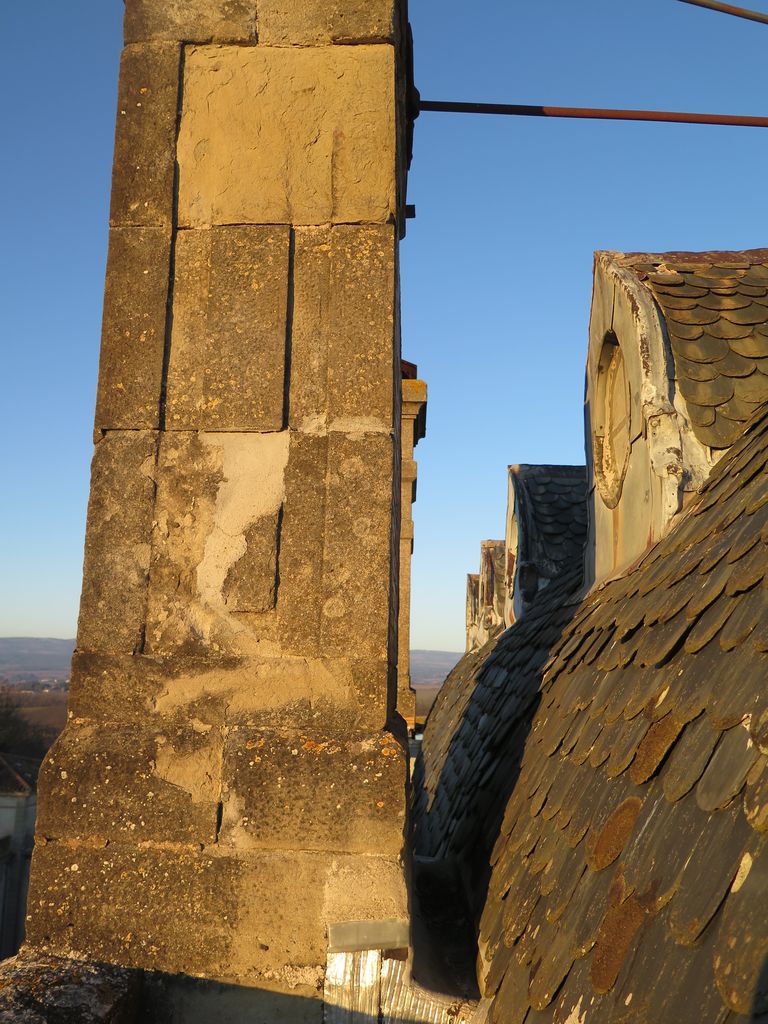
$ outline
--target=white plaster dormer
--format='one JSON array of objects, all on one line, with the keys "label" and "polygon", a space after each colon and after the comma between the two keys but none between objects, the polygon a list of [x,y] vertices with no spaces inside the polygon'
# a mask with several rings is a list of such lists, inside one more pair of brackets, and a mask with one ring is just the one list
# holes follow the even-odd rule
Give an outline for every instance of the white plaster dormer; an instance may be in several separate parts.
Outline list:
[{"label": "white plaster dormer", "polygon": [[476,649],[479,645],[477,640],[479,613],[479,574],[467,574],[466,599],[466,642],[465,651],[469,652]]},{"label": "white plaster dormer", "polygon": [[675,386],[675,367],[665,328],[652,294],[621,253],[596,253],[586,376],[585,403],[586,452],[588,472],[589,533],[585,558],[585,582],[587,587],[624,572],[667,532],[672,518],[682,509],[686,494],[694,491],[706,478],[711,463],[706,448],[696,439]]},{"label": "white plaster dormer", "polygon": [[497,633],[504,624],[505,560],[505,541],[495,540],[483,540],[481,544],[481,551],[478,587],[478,607],[477,646],[482,646]]}]

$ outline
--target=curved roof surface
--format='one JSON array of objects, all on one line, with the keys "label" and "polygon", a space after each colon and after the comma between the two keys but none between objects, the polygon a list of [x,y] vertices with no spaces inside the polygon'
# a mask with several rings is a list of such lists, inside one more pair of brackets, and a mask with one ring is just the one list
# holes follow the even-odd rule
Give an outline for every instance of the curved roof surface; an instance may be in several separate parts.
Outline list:
[{"label": "curved roof surface", "polygon": [[505,632],[463,657],[444,682],[428,719],[414,775],[416,842],[416,854],[433,857],[458,857],[472,879],[472,888],[482,888],[484,872],[509,792],[508,782],[519,764],[521,749],[527,727],[551,645],[557,640],[576,603],[583,573],[578,569],[540,592],[530,611]]},{"label": "curved roof surface", "polygon": [[763,412],[715,467],[700,498],[634,570],[585,599],[555,647],[492,857],[492,874],[480,926],[480,949],[493,1022],[552,1021],[713,1022],[768,1009],[765,963],[768,956],[768,694],[765,682],[768,665],[768,413]]}]

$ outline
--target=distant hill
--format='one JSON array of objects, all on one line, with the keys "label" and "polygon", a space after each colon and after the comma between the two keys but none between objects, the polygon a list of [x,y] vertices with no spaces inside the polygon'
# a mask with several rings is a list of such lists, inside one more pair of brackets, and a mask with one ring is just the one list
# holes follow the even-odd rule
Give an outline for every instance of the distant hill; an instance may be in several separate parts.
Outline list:
[{"label": "distant hill", "polygon": [[[44,638],[0,637],[0,675],[12,682],[21,681],[32,676],[40,678],[68,678],[75,640]],[[410,655],[410,666],[412,683],[416,689],[425,688],[436,691],[461,657],[463,653],[428,650],[411,650]]]},{"label": "distant hill", "polygon": [[410,664],[411,682],[416,694],[416,709],[417,719],[422,719],[426,716],[440,688],[446,677],[463,655],[462,653],[424,650],[410,650]]},{"label": "distant hill", "polygon": [[414,686],[429,684],[442,683],[447,675],[462,657],[464,653],[426,650],[410,650],[410,667],[411,679]]},{"label": "distant hill", "polygon": [[34,677],[41,679],[55,678],[64,679],[69,676],[71,659],[75,643],[74,639],[0,637],[0,675],[12,682],[17,682]]}]

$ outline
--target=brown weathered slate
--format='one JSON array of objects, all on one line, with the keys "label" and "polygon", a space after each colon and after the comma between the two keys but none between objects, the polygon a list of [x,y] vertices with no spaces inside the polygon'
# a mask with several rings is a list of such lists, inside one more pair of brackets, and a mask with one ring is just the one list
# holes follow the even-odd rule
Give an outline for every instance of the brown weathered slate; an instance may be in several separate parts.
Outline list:
[{"label": "brown weathered slate", "polygon": [[669,927],[676,942],[690,946],[697,940],[718,909],[736,875],[746,845],[752,833],[750,827],[738,803],[733,803],[726,812],[715,817],[707,833],[706,841],[696,845],[682,872],[678,890],[670,906]]},{"label": "brown weathered slate", "polygon": [[768,769],[768,759],[765,755],[761,755],[760,759],[753,767],[748,776],[744,797],[744,813],[751,826],[758,832],[764,832],[768,830]]},{"label": "brown weathered slate", "polygon": [[[689,254],[682,259],[679,254],[658,254],[653,256],[627,257],[624,262],[643,279],[653,295],[667,323],[679,387],[688,404],[695,432],[702,442],[723,449],[736,441],[752,412],[744,403],[761,403],[768,400],[768,380],[758,371],[754,360],[768,357],[768,337],[763,331],[768,321],[768,304],[765,287],[767,266],[765,249],[744,252],[739,266],[720,267],[712,263],[708,254]],[[715,413],[712,417],[701,411],[708,408]],[[647,266],[658,268],[648,274]]]},{"label": "brown weathered slate", "polygon": [[753,1011],[756,1015],[768,1012],[768,982],[765,966],[768,955],[768,916],[765,911],[765,895],[768,890],[768,839],[755,834],[744,853],[724,905],[714,951],[713,964],[717,987],[727,1007],[744,1016]]},{"label": "brown weathered slate", "polygon": [[623,871],[628,890],[635,892],[648,910],[654,912],[662,906],[673,896],[686,861],[707,830],[708,820],[690,795],[675,805],[667,801],[659,785],[655,784],[652,792],[645,797],[644,805],[619,866]]},{"label": "brown weathered slate", "polygon": [[662,774],[662,784],[666,798],[671,801],[679,800],[696,784],[705,768],[721,734],[713,728],[706,715],[700,715],[694,721],[688,724],[675,746]]},{"label": "brown weathered slate", "polygon": [[706,811],[712,811],[726,806],[743,787],[750,770],[759,756],[759,752],[752,741],[748,729],[738,724],[723,733],[711,759],[696,788],[696,798],[701,808]]},{"label": "brown weathered slate", "polygon": [[529,1008],[528,991],[529,974],[527,970],[512,960],[505,974],[503,983],[500,988],[494,1005],[492,1021],[502,1024],[522,1024]]},{"label": "brown weathered slate", "polygon": [[653,724],[639,746],[630,770],[630,778],[637,784],[645,782],[655,773],[666,755],[677,739],[683,727],[683,723],[672,713]]},{"label": "brown weathered slate", "polygon": [[609,777],[619,776],[631,763],[639,746],[650,727],[650,723],[644,716],[637,716],[622,725],[621,732],[616,741],[606,767],[606,772]]}]

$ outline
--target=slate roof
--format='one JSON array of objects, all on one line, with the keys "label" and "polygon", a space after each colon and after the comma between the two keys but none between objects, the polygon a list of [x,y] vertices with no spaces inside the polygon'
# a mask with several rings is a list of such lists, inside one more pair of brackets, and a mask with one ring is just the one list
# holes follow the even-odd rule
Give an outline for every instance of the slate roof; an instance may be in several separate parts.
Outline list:
[{"label": "slate roof", "polygon": [[464,656],[444,682],[428,719],[414,774],[415,814],[415,848],[417,855],[458,860],[467,888],[475,894],[487,883],[487,863],[509,795],[509,781],[515,776],[551,645],[558,637],[577,603],[582,576],[580,566],[564,578],[551,584],[539,594],[530,612],[480,648]]},{"label": "slate roof", "polygon": [[[575,611],[555,646],[532,711],[507,722],[507,735],[521,757],[492,856],[492,873],[480,920],[480,973],[493,1024],[645,1022],[652,1024],[714,1024],[768,1011],[768,709],[768,412],[761,411],[714,468],[700,496],[634,570],[589,595]],[[496,677],[492,683],[510,693],[517,684],[513,678]],[[511,631],[494,648],[497,658]]]},{"label": "slate roof", "polygon": [[415,846],[418,856],[456,858],[463,870],[468,888],[480,891],[486,878],[488,858],[509,792],[508,782],[519,759],[519,751],[528,717],[537,694],[550,646],[559,636],[579,596],[583,575],[583,551],[587,528],[585,466],[518,465],[508,467],[515,481],[520,561],[534,561],[542,574],[553,581],[538,592],[523,616],[502,634],[495,633],[484,646],[467,653],[447,677],[430,712],[414,774],[415,812]]},{"label": "slate roof", "polygon": [[39,760],[6,753],[0,755],[0,792],[4,795],[20,795],[27,796],[35,792],[37,785],[37,778],[41,762]]},{"label": "slate roof", "polygon": [[587,530],[586,488],[587,479],[585,466],[522,465],[509,466],[509,473],[514,478],[520,542],[517,556],[520,561],[536,562],[541,573],[551,580],[560,575],[564,568],[581,559]]},{"label": "slate roof", "polygon": [[718,449],[729,447],[742,433],[745,423],[768,397],[768,248],[738,252],[635,254],[617,257],[620,264],[632,270],[652,292],[666,323],[680,390],[686,401],[696,437],[705,444]]}]

